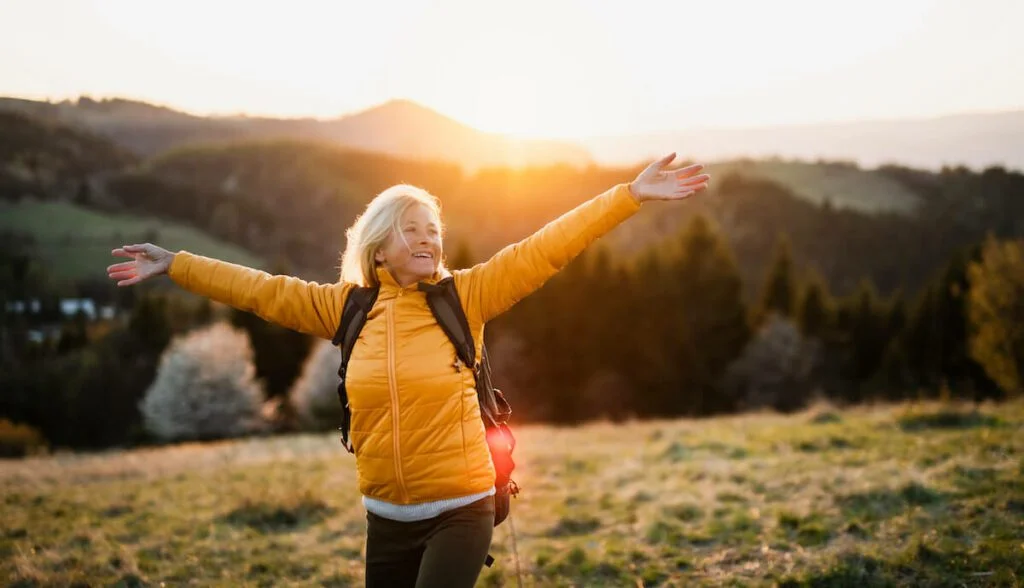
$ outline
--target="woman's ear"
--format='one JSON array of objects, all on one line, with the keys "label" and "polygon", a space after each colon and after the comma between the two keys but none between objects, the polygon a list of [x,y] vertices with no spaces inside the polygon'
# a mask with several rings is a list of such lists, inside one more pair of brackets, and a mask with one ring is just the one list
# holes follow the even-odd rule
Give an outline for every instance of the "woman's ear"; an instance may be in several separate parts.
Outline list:
[{"label": "woman's ear", "polygon": [[383,263],[385,260],[385,258],[382,250],[379,249],[375,252],[374,257],[375,261],[379,263]]}]

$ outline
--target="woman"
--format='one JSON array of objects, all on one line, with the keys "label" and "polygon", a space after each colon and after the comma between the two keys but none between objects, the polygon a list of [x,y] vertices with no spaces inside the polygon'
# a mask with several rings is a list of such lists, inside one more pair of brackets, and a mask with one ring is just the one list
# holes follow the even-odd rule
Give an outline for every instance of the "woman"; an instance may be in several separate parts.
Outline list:
[{"label": "woman", "polygon": [[634,214],[645,200],[681,200],[705,188],[709,179],[699,164],[668,172],[664,168],[676,157],[673,153],[651,164],[631,183],[618,185],[570,211],[521,242],[505,248],[489,260],[469,269],[450,272],[442,265],[442,225],[438,200],[423,190],[409,186],[395,186],[377,195],[348,231],[339,282],[331,284],[310,283],[290,276],[278,276],[185,252],[172,253],[151,244],[127,245],[111,253],[134,260],[108,266],[108,276],[124,287],[164,273],[183,288],[246,311],[294,330],[331,340],[336,331],[347,294],[354,285],[379,286],[379,293],[349,360],[346,381],[351,414],[351,440],[356,456],[358,481],[367,513],[366,580],[367,586],[472,586],[480,573],[492,539],[494,515],[493,501],[495,473],[485,438],[471,369],[462,369],[455,350],[429,310],[418,282],[435,283],[452,274],[479,353],[485,324],[543,284],[595,240]]}]

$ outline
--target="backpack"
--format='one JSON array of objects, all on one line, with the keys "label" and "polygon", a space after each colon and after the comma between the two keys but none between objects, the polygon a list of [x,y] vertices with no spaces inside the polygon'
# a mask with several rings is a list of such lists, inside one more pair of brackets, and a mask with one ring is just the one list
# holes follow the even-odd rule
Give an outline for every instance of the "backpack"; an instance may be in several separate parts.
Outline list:
[{"label": "backpack", "polygon": [[[419,282],[418,289],[426,293],[428,305],[438,323],[456,349],[459,358],[465,366],[472,366],[482,419],[485,426],[486,438],[496,473],[494,502],[495,506],[495,527],[504,522],[510,511],[510,497],[518,495],[520,488],[510,477],[515,467],[511,454],[515,446],[515,440],[507,424],[512,409],[501,391],[493,387],[486,348],[482,346],[481,361],[476,361],[474,341],[463,309],[458,297],[453,278],[447,277],[435,285]],[[377,297],[378,287],[355,287],[350,292],[345,303],[340,324],[332,342],[336,346],[341,344],[341,362],[338,373],[339,377],[338,396],[343,410],[340,430],[342,443],[350,453],[355,453],[349,438],[351,416],[345,382],[348,362],[356,340]],[[488,556],[488,567],[493,560]]]}]

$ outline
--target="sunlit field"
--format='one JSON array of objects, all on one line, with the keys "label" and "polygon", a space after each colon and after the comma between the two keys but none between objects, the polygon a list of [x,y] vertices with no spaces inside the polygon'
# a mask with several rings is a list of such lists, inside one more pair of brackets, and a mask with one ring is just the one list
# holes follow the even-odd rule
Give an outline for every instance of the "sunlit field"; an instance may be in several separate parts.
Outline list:
[{"label": "sunlit field", "polygon": [[[591,425],[565,429],[536,426],[518,428],[518,480],[524,491],[514,503],[513,518],[495,530],[495,567],[483,570],[480,586],[516,585],[515,545],[524,586],[843,585],[1014,586],[1024,580],[1024,402],[974,406],[909,405],[836,411],[823,406],[792,416],[754,415],[715,419]],[[332,435],[298,435],[93,454],[59,455],[2,462],[3,515],[0,519],[0,572],[11,585],[252,585],[345,586],[362,584],[365,516],[355,489],[354,462]]]}]

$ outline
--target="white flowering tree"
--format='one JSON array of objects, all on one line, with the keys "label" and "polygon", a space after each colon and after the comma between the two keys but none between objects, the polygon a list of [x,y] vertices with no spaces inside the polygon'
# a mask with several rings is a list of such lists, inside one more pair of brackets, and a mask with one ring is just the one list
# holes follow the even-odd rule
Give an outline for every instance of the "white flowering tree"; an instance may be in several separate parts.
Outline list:
[{"label": "white flowering tree", "polygon": [[254,378],[253,351],[246,333],[221,322],[174,339],[161,357],[156,377],[146,392],[140,406],[146,429],[163,441],[200,440],[234,437],[259,432],[265,429],[260,413],[263,401],[262,385]]},{"label": "white flowering tree", "polygon": [[336,429],[341,423],[341,405],[337,393],[339,381],[338,371],[341,359],[340,349],[324,339],[317,342],[305,362],[301,372],[289,394],[301,428],[315,430],[327,430]]},{"label": "white flowering tree", "polygon": [[791,411],[803,407],[810,398],[813,384],[812,374],[819,356],[817,341],[804,337],[793,322],[776,314],[772,314],[746,347],[741,355],[728,368],[726,374],[726,385],[743,409],[772,408],[783,411]]}]

